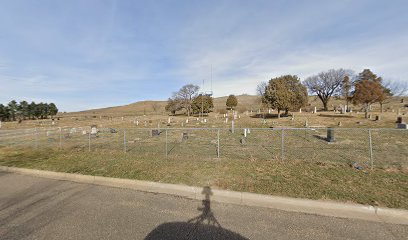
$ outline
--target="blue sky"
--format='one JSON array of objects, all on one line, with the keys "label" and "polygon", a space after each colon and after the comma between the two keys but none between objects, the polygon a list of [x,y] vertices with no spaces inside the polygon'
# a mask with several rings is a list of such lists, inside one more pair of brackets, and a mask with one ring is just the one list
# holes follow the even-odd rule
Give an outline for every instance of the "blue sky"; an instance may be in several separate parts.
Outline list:
[{"label": "blue sky", "polygon": [[310,75],[333,68],[348,68],[359,72],[365,68],[369,68],[379,75],[395,81],[408,81],[408,1],[349,1],[345,0],[303,1],[242,1],[148,0],[144,1],[108,0],[0,0],[0,103],[6,103],[12,99],[34,101],[55,102],[62,112],[126,104],[141,100],[164,100],[183,85],[189,83],[200,85],[205,78],[204,90],[210,90],[211,64],[213,71],[213,90],[215,96],[246,93],[253,94],[258,83],[283,74],[294,74],[303,79]]}]

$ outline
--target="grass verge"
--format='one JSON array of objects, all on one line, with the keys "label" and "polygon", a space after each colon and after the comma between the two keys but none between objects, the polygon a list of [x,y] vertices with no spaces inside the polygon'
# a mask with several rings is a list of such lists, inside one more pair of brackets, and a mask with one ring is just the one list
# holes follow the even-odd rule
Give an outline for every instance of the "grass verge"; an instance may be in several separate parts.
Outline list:
[{"label": "grass verge", "polygon": [[264,160],[248,159],[213,159],[209,158],[197,159],[176,155],[165,159],[161,156],[154,157],[150,154],[134,155],[111,151],[85,152],[51,150],[51,149],[36,150],[28,148],[16,148],[0,147],[0,165],[13,167],[17,167],[101,176],[133,179],[198,186],[209,186],[222,189],[292,197],[315,199],[327,199],[339,201],[382,206],[387,207],[408,209],[408,173],[406,169],[391,169],[357,170],[345,164],[297,161]]}]

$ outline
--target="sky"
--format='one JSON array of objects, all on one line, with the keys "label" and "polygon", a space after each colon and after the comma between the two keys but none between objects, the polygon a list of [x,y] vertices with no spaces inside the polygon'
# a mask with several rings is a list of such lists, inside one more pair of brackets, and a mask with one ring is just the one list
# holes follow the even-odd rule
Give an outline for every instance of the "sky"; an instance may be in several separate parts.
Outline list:
[{"label": "sky", "polygon": [[341,68],[352,69],[357,73],[367,68],[385,79],[402,82],[408,82],[408,1],[389,0],[385,1],[355,0],[290,1],[228,0],[128,0],[0,0],[0,103],[8,103],[11,99],[41,102],[55,102],[60,111],[73,111],[121,105],[143,100],[165,100],[181,87],[189,83],[199,85],[203,91],[213,91],[215,97],[233,94],[254,94],[258,83],[286,74],[297,75],[302,79],[325,70]]}]

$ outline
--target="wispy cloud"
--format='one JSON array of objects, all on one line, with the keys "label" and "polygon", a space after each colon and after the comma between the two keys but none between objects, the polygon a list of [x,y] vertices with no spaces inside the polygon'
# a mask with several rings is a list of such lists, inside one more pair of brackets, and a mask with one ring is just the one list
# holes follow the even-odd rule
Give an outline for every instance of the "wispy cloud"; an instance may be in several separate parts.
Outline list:
[{"label": "wispy cloud", "polygon": [[213,89],[216,96],[231,94],[254,93],[258,83],[283,74],[295,74],[302,78],[330,68],[349,68],[358,72],[367,67],[385,78],[402,81],[408,79],[406,64],[408,60],[407,31],[408,19],[404,11],[408,5],[404,0],[390,4],[386,1],[309,1],[305,2],[293,1],[186,1],[182,2],[164,1],[76,1],[60,2],[41,0],[36,5],[21,1],[6,2],[0,10],[0,26],[3,36],[0,41],[0,103],[13,99],[21,99],[56,102],[62,110],[68,111],[123,104],[145,99],[165,99],[182,85],[188,83],[201,85],[202,79],[206,81],[205,90],[209,90],[210,70],[212,65]]}]

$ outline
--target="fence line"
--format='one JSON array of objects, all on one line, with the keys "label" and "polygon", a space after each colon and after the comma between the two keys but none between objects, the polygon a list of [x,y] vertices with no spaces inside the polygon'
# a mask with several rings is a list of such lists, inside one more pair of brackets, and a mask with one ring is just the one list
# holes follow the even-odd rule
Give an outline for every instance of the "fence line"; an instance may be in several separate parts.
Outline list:
[{"label": "fence line", "polygon": [[[264,160],[279,159],[283,161],[298,160],[308,161],[344,163],[358,165],[364,165],[371,168],[378,167],[408,167],[408,130],[400,129],[327,128],[189,128],[135,128],[131,129],[109,128],[103,128],[96,131],[87,128],[38,128],[32,129],[0,131],[0,146],[22,147],[33,146],[37,149],[47,147],[67,150],[88,148],[88,152],[103,150],[121,151],[127,154],[155,156],[174,157],[186,156],[196,158],[210,158],[255,159]],[[163,148],[165,153],[161,153]]]}]

